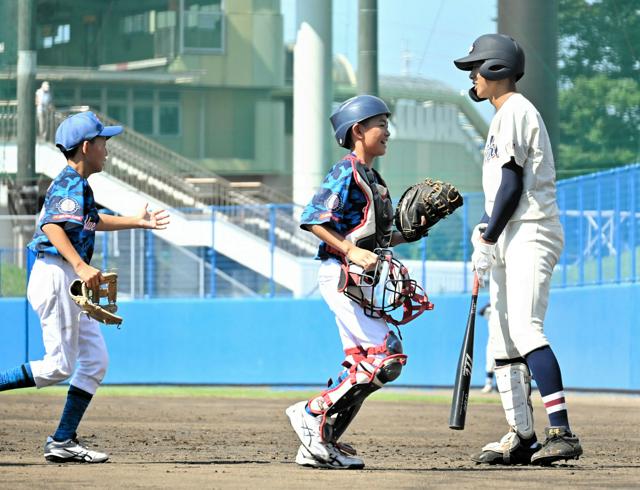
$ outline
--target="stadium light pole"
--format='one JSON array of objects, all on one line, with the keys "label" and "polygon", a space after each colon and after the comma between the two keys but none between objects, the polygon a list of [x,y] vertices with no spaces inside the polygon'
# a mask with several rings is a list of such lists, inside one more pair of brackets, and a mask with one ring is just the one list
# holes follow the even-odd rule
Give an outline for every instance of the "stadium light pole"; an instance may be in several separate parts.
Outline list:
[{"label": "stadium light pole", "polygon": [[17,114],[18,166],[16,182],[18,186],[33,185],[35,177],[35,86],[36,64],[37,63],[33,31],[34,17],[33,0],[19,0],[18,5],[18,48],[17,71],[17,97],[18,101]]},{"label": "stadium light pole", "polygon": [[359,0],[358,9],[358,93],[361,94],[379,95],[378,69],[378,15],[377,0]]}]

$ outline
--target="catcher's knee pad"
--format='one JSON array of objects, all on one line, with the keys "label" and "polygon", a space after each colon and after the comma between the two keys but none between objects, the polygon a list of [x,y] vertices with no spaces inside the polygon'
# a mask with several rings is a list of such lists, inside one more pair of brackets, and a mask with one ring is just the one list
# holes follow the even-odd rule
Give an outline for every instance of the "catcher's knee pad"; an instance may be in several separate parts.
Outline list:
[{"label": "catcher's knee pad", "polygon": [[533,410],[530,397],[531,391],[531,376],[527,365],[523,363],[514,363],[495,368],[496,383],[498,388],[508,424],[512,427],[515,432],[523,438],[528,439],[532,437],[534,433],[534,429]]},{"label": "catcher's knee pad", "polygon": [[403,366],[406,362],[407,356],[402,353],[402,345],[394,333],[390,332],[382,345],[373,347],[369,349],[355,348],[346,351],[347,357],[343,364],[346,368],[341,375],[337,383],[310,400],[308,405],[311,412],[316,415],[322,417],[321,428],[322,437],[326,441],[335,441],[344,431],[355,415],[366,398],[385,384],[396,379],[399,375]]}]

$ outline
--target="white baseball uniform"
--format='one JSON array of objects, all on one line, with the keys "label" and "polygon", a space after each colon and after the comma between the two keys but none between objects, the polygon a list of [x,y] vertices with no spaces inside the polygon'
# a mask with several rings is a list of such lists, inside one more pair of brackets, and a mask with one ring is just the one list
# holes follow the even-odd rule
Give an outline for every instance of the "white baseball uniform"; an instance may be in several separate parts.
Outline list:
[{"label": "white baseball uniform", "polygon": [[319,269],[318,276],[319,289],[322,296],[331,310],[335,314],[335,318],[344,350],[360,346],[366,349],[383,344],[389,331],[386,321],[380,318],[373,318],[366,316],[362,307],[350,299],[337,288],[340,276],[341,264],[337,259],[331,258],[323,261]]},{"label": "white baseball uniform", "polygon": [[493,310],[490,320],[490,335],[496,359],[509,359],[521,357],[538,348],[549,344],[543,330],[552,273],[563,248],[564,240],[556,200],[555,167],[551,146],[544,122],[536,108],[521,94],[515,93],[507,99],[492,119],[487,140],[483,165],[483,186],[485,197],[485,211],[490,217],[501,180],[502,167],[512,159],[523,169],[523,191],[518,205],[498,240],[495,251],[496,259],[491,269],[490,286],[490,300]]},{"label": "white baseball uniform", "polygon": [[69,284],[78,277],[71,265],[58,255],[46,255],[35,262],[30,278],[27,294],[30,303],[40,318],[44,345],[46,353],[44,359],[30,362],[35,383],[38,388],[58,383],[72,376],[70,384],[91,394],[95,393],[106,373],[108,362],[107,348],[98,322],[85,314],[72,299],[68,291]]}]

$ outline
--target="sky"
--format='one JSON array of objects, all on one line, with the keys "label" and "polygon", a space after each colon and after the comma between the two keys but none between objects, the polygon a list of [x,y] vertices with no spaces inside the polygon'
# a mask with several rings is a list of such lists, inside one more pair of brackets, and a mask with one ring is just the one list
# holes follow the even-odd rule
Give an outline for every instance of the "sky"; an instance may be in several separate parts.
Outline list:
[{"label": "sky", "polygon": [[[497,0],[378,0],[378,65],[380,75],[409,75],[438,80],[456,90],[467,91],[471,85],[468,74],[456,69],[451,60],[466,55],[473,41],[482,34],[496,32]],[[334,54],[340,53],[346,56],[357,70],[357,34],[358,0],[333,0],[333,46]],[[294,42],[296,33],[296,0],[281,0],[284,23],[284,42]],[[478,104],[478,110],[488,121],[493,114],[490,104]]]}]

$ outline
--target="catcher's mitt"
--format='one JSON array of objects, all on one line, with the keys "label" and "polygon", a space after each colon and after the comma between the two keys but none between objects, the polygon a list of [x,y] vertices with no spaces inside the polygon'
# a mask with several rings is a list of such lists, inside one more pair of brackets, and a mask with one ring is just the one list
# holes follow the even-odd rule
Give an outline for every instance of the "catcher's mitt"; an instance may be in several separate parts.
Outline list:
[{"label": "catcher's mitt", "polygon": [[407,242],[414,242],[427,235],[429,229],[442,219],[452,213],[463,204],[463,198],[453,185],[437,180],[427,179],[408,188],[401,197],[396,208],[395,217],[395,226]]},{"label": "catcher's mitt", "polygon": [[[69,292],[72,298],[87,315],[102,323],[120,325],[123,321],[122,317],[115,315],[117,308],[116,302],[117,290],[117,273],[103,273],[103,280],[97,288],[89,288],[84,281],[77,279],[72,282],[69,287]],[[103,305],[100,304],[100,298],[107,297],[108,303]]]}]

